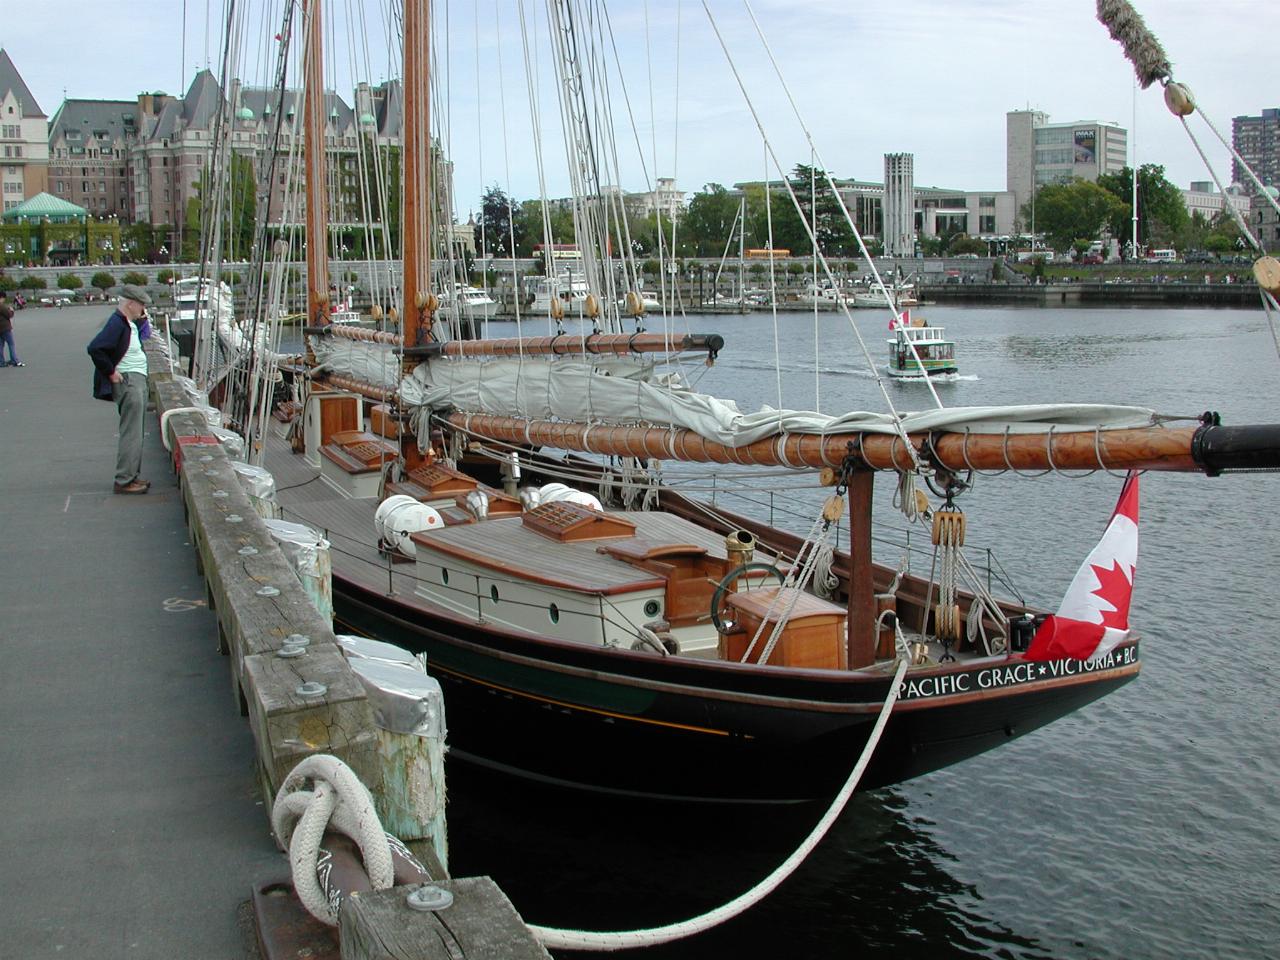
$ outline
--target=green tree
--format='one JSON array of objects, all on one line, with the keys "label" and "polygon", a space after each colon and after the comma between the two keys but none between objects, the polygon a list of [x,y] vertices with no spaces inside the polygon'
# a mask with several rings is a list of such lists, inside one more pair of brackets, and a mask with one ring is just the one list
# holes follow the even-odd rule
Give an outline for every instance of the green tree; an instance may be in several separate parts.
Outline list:
[{"label": "green tree", "polygon": [[937,234],[932,236],[919,235],[917,239],[922,257],[936,257],[941,256],[947,251],[952,235],[944,234]]},{"label": "green tree", "polygon": [[146,275],[140,272],[135,271],[131,271],[124,274],[121,279],[121,283],[126,285],[145,286],[148,282]]},{"label": "green tree", "polygon": [[[189,263],[199,261],[201,254],[201,241],[203,221],[203,211],[201,198],[197,195],[189,198],[186,204],[183,224],[181,233],[180,254],[182,260]],[[197,194],[202,193],[205,185],[203,174],[196,185]]]},{"label": "green tree", "polygon": [[59,288],[75,290],[83,287],[83,282],[80,277],[73,273],[65,273],[57,277]]},{"label": "green tree", "polygon": [[1094,239],[1125,206],[1114,194],[1094,183],[1077,179],[1067,183],[1047,184],[1038,190],[1033,200],[1024,206],[1022,214],[1027,223],[1031,221],[1031,203],[1035,204],[1035,218],[1037,230],[1044,233],[1052,247],[1066,250],[1076,239]]},{"label": "green tree", "polygon": [[157,282],[163,284],[169,284],[176,276],[174,271],[170,269],[163,269],[158,272],[157,277]]},{"label": "green tree", "polygon": [[1218,254],[1232,252],[1238,249],[1241,238],[1240,230],[1234,218],[1224,210],[1219,212],[1209,223],[1208,230],[1203,242],[1203,248]]},{"label": "green tree", "polygon": [[90,282],[92,286],[104,292],[114,286],[117,282],[111,273],[105,271],[101,271],[94,274]]},{"label": "green tree", "polygon": [[20,289],[34,290],[46,289],[46,280],[41,277],[32,275],[24,278],[17,284]]},{"label": "green tree", "polygon": [[[1145,164],[1138,168],[1138,240],[1141,247],[1186,245],[1191,222],[1181,191],[1166,179],[1163,165]],[[1096,183],[1119,201],[1123,208],[1112,211],[1108,224],[1114,237],[1129,237],[1132,231],[1132,212],[1133,170],[1126,166],[1119,173],[1100,176]],[[1037,219],[1041,213],[1037,200]]]},{"label": "green tree", "polygon": [[987,244],[980,239],[961,233],[952,237],[947,249],[950,254],[954,255],[968,253],[972,253],[985,256],[987,252]]},{"label": "green tree", "polygon": [[[227,260],[247,259],[252,249],[254,231],[256,226],[256,181],[252,160],[246,156],[233,154],[231,158],[229,186],[223,198],[222,225],[223,258]],[[211,188],[208,171],[203,169],[194,186],[194,195],[189,198],[186,206],[180,247],[182,257],[190,263],[200,259],[204,228],[211,213],[208,208],[214,201],[215,193]]]},{"label": "green tree", "polygon": [[[856,254],[856,243],[838,199],[827,182],[827,174],[824,170],[797,163],[789,180],[800,207],[800,213],[812,226],[819,247],[828,257]],[[803,224],[799,223],[802,237],[792,249],[797,252],[810,253],[812,248]],[[794,211],[795,206],[783,191],[788,206]]]},{"label": "green tree", "polygon": [[254,234],[257,224],[257,190],[256,177],[252,159],[247,155],[233,154],[231,158],[231,177],[228,198],[228,221],[224,228],[224,260],[249,260],[253,247]]},{"label": "green tree", "polygon": [[512,257],[524,242],[524,225],[516,215],[519,205],[496,185],[485,191],[482,200],[480,220],[478,224],[485,248],[481,252],[482,256]]},{"label": "green tree", "polygon": [[692,197],[680,222],[678,236],[681,242],[681,252],[694,256],[709,257],[719,257],[728,245],[732,246],[731,253],[736,253],[736,244],[730,244],[730,235],[734,230],[740,204],[739,197],[730,194],[720,183],[710,183]]},{"label": "green tree", "polygon": [[383,250],[382,231],[373,231],[373,250],[367,250],[363,231],[357,231],[353,239],[353,254],[359,258],[394,257],[399,255],[401,211],[401,152],[399,147],[387,145],[376,147],[371,136],[363,143],[364,159],[363,168],[366,172],[370,223],[384,223],[391,251]]},{"label": "green tree", "polygon": [[[557,206],[547,207],[544,221],[543,203],[538,200],[528,200],[515,206],[516,255],[524,257],[533,256],[535,246],[542,244],[571,245],[576,242],[572,210]],[[548,224],[550,231],[547,235]]]},{"label": "green tree", "polygon": [[163,244],[163,236],[167,235],[167,231],[160,230],[147,223],[136,223],[121,226],[121,238],[126,260],[130,262],[156,262],[159,258],[159,249]]}]

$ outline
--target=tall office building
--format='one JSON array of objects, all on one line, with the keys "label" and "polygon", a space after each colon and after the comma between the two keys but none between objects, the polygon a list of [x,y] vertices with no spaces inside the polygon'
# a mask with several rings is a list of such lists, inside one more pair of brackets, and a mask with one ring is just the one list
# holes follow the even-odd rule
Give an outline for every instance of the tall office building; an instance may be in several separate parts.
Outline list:
[{"label": "tall office building", "polygon": [[908,153],[884,155],[883,246],[885,256],[908,257],[915,255],[916,236],[915,232],[913,155]]},{"label": "tall office building", "polygon": [[1070,123],[1050,123],[1047,115],[1039,110],[1008,111],[1006,151],[1007,177],[1006,189],[1014,194],[1017,214],[1021,220],[1021,212],[1036,190],[1046,184],[1080,179],[1095,181],[1102,175],[1118,173],[1127,165],[1127,131],[1117,125],[1101,121],[1078,121]]},{"label": "tall office building", "polygon": [[[1260,116],[1241,116],[1233,118],[1232,133],[1233,147],[1264,185],[1280,185],[1280,108],[1262,109]],[[1243,186],[1246,193],[1252,195],[1257,193],[1257,187],[1247,175],[1239,161],[1233,160],[1233,180]]]}]

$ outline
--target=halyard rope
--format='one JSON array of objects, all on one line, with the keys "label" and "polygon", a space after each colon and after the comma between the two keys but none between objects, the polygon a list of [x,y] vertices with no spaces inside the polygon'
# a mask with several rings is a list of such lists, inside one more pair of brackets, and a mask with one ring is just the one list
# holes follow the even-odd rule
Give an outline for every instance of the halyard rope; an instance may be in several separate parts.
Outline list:
[{"label": "halyard rope", "polygon": [[752,889],[718,908],[688,920],[652,928],[615,932],[568,930],[529,925],[529,930],[545,946],[551,949],[609,951],[652,946],[684,938],[712,928],[737,916],[763,900],[788,878],[820,842],[842,811],[859,783],[881,737],[897,698],[900,685],[909,663],[908,659],[900,659],[884,703],[858,761],[826,812],[808,836],[788,858]]}]

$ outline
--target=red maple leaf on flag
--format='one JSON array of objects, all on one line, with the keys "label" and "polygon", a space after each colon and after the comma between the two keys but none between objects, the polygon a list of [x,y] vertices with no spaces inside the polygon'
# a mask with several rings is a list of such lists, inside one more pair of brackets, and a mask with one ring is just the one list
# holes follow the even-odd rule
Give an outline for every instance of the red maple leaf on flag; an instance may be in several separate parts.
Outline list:
[{"label": "red maple leaf on flag", "polygon": [[1096,564],[1090,565],[1099,582],[1099,587],[1092,592],[1115,610],[1100,609],[1102,626],[1123,630],[1128,629],[1128,613],[1132,595],[1132,584],[1119,562],[1115,561],[1110,569]]}]

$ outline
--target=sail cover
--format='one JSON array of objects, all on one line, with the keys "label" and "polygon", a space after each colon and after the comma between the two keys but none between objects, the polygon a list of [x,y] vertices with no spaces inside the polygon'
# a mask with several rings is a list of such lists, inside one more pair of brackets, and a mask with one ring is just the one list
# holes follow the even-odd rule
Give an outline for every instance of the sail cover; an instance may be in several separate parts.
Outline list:
[{"label": "sail cover", "polygon": [[[498,359],[481,362],[436,358],[420,365],[401,383],[401,398],[419,420],[446,410],[536,419],[625,425],[642,424],[689,429],[706,438],[735,447],[785,433],[834,434],[861,432],[891,434],[899,431],[891,414],[855,410],[835,417],[812,411],[780,410],[765,406],[755,413],[743,413],[734,402],[691,390],[676,374],[656,380],[645,375],[646,366],[604,373],[598,364],[565,358]],[[949,431],[1004,434],[1071,432],[1150,427],[1159,420],[1149,408],[1101,404],[1036,404],[1032,405],[961,407],[902,414],[902,426],[908,432]],[[425,434],[426,422],[415,423],[420,436]]]}]

